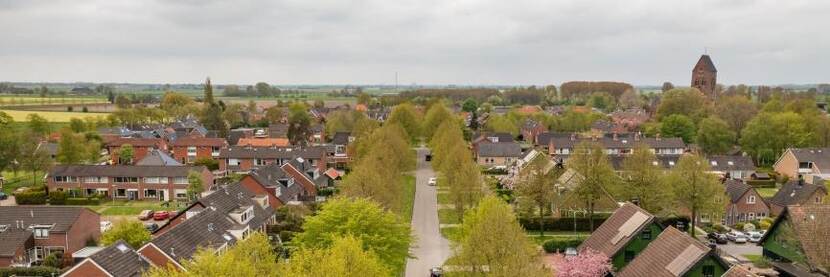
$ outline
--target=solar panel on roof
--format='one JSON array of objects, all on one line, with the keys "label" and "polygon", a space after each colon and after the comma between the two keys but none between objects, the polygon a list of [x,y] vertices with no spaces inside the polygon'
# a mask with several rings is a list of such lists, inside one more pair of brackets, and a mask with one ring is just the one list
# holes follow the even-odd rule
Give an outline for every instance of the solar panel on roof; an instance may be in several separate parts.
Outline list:
[{"label": "solar panel on roof", "polygon": [[688,245],[685,250],[678,255],[672,262],[668,264],[665,268],[669,271],[675,276],[679,276],[689,268],[700,258],[707,252],[693,245]]},{"label": "solar panel on roof", "polygon": [[611,242],[615,245],[623,239],[623,238],[631,236],[634,231],[649,219],[649,216],[639,211],[637,211],[622,225],[618,229],[617,234],[612,238]]}]

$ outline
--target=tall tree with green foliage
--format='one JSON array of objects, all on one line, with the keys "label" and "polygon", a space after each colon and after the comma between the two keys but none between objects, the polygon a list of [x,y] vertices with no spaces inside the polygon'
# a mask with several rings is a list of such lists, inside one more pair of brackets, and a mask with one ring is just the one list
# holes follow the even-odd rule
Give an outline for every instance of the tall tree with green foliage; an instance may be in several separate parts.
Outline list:
[{"label": "tall tree with green foliage", "polygon": [[664,182],[663,171],[656,156],[648,146],[643,144],[639,144],[633,149],[633,153],[623,161],[623,171],[621,174],[623,181],[622,187],[620,190],[620,196],[626,200],[630,201],[635,199],[639,202],[639,206],[653,214],[662,214],[665,209],[671,206],[673,196],[669,186]]},{"label": "tall tree with green foliage", "polygon": [[214,105],[215,101],[213,93],[213,88],[211,84],[211,81],[209,77],[207,77],[204,86],[204,102],[206,106]]},{"label": "tall tree with green foliage", "polygon": [[674,190],[675,202],[679,211],[685,212],[689,212],[691,222],[690,227],[690,234],[694,237],[698,218],[702,215],[708,216],[713,220],[718,216],[723,213],[724,203],[723,198],[725,194],[724,188],[715,175],[708,172],[710,171],[709,164],[707,160],[697,155],[690,154],[681,156],[679,161],[669,174],[668,179]]},{"label": "tall tree with green foliage", "polygon": [[578,199],[585,203],[590,223],[590,230],[594,231],[594,213],[597,202],[604,197],[612,197],[610,192],[618,190],[618,179],[603,149],[599,144],[590,142],[585,142],[577,145],[574,152],[568,160],[566,166],[576,171],[582,178],[577,183],[573,191]]},{"label": "tall tree with green foliage", "polygon": [[728,96],[719,98],[717,102],[715,102],[715,115],[727,123],[730,128],[728,128],[736,133],[735,142],[737,141],[740,130],[742,130],[750,120],[758,114],[758,106],[745,96],[735,95],[737,96]]},{"label": "tall tree with green foliage", "polygon": [[46,171],[52,164],[52,160],[45,147],[42,147],[41,143],[35,140],[24,140],[20,146],[21,147],[20,164],[24,170],[29,170],[32,174],[34,186],[38,184],[38,179],[43,175],[38,175],[37,172]]},{"label": "tall tree with green foliage", "polygon": [[289,115],[288,122],[289,126],[288,131],[288,138],[293,145],[305,145],[311,134],[311,118],[308,113],[308,109],[304,103],[294,103],[289,108]]},{"label": "tall tree with green foliage", "polygon": [[555,180],[561,175],[562,171],[555,167],[549,166],[550,160],[544,155],[539,155],[525,168],[520,172],[521,180],[515,190],[517,194],[517,199],[520,205],[522,205],[534,207],[538,215],[540,236],[544,236],[544,217],[545,209],[549,207],[557,196],[557,192],[555,186]]},{"label": "tall tree with green foliage", "polygon": [[411,103],[403,103],[394,107],[386,123],[389,124],[397,124],[404,128],[410,141],[415,141],[421,134],[420,130],[422,117]]},{"label": "tall tree with green foliage", "polygon": [[710,154],[725,154],[732,148],[736,135],[735,133],[726,122],[716,117],[709,117],[700,121],[695,141],[702,149],[704,153]]},{"label": "tall tree with green foliage", "polygon": [[662,94],[659,105],[657,109],[657,118],[661,120],[665,117],[676,114],[684,115],[694,120],[699,119],[705,116],[708,108],[706,98],[697,88],[692,88],[684,89],[676,88],[668,91]]},{"label": "tall tree with green foliage", "polygon": [[177,119],[183,119],[190,115],[194,115],[194,113],[197,109],[195,101],[191,97],[181,93],[171,92],[166,92],[162,97],[159,108],[164,111],[167,117],[171,117]]},{"label": "tall tree with green foliage", "polygon": [[60,131],[61,135],[58,146],[56,157],[57,162],[64,164],[77,164],[84,160],[84,149],[85,145],[84,138],[72,132],[72,130],[64,128]]},{"label": "tall tree with green foliage", "polygon": [[691,143],[695,137],[695,133],[696,131],[694,122],[689,117],[679,114],[675,114],[664,117],[661,121],[661,125],[660,130],[662,135],[666,137],[678,137],[682,138],[685,143]]},{"label": "tall tree with green foliage", "polygon": [[134,149],[132,145],[130,144],[124,144],[119,148],[118,155],[119,161],[117,161],[121,164],[128,164],[128,165],[133,163],[134,155]]},{"label": "tall tree with green foliage", "polygon": [[448,276],[547,276],[551,274],[549,270],[542,267],[536,247],[528,238],[524,230],[519,224],[511,207],[502,200],[493,196],[487,196],[481,200],[475,209],[470,210],[465,214],[461,229],[460,240],[454,243],[455,257],[451,259],[455,265],[470,270],[463,270],[448,272]]},{"label": "tall tree with green foliage", "polygon": [[213,248],[203,248],[197,251],[192,259],[183,263],[184,271],[169,267],[154,267],[144,276],[159,277],[237,276],[277,277],[286,275],[278,275],[277,257],[267,236],[259,232],[253,232],[247,239],[239,241],[234,245],[223,251],[218,252]]},{"label": "tall tree with green foliage", "polygon": [[301,248],[292,254],[291,259],[284,263],[280,264],[277,272],[277,276],[317,277],[340,276],[395,276],[387,265],[386,266],[374,252],[364,250],[362,241],[350,235],[341,237],[335,237],[330,247],[326,248]]},{"label": "tall tree with green foliage", "polygon": [[27,115],[28,127],[31,130],[32,134],[42,137],[47,135],[51,132],[51,128],[49,124],[48,120],[39,115],[35,113],[30,113],[32,114]]},{"label": "tall tree with green foliage", "polygon": [[190,171],[187,176],[188,181],[188,185],[186,189],[188,195],[190,199],[197,199],[199,196],[205,189],[201,174],[197,171]]},{"label": "tall tree with green foliage", "polygon": [[454,116],[451,112],[443,103],[439,102],[431,106],[427,112],[421,129],[425,138],[431,139],[435,132],[441,124],[445,121],[450,120],[455,120]]},{"label": "tall tree with green foliage", "polygon": [[756,164],[761,165],[768,165],[775,161],[787,148],[794,147],[805,147],[813,144],[815,140],[814,135],[806,124],[807,121],[799,114],[792,112],[783,112],[777,113],[763,112],[748,122],[747,126],[741,131],[740,145],[743,151],[745,151],[755,158]]},{"label": "tall tree with green foliage", "polygon": [[136,250],[151,240],[151,235],[141,222],[138,221],[122,220],[115,223],[110,230],[103,233],[101,237],[101,245],[109,246],[120,240],[123,241]]},{"label": "tall tree with green foliage", "polygon": [[390,211],[386,211],[376,202],[361,198],[354,199],[344,198],[334,198],[323,204],[320,211],[315,215],[307,218],[303,226],[304,231],[296,235],[292,242],[302,248],[328,248],[332,246],[336,238],[351,235],[363,242],[363,249],[376,253],[381,261],[395,272],[399,272],[404,267],[406,258],[410,257],[409,246],[413,239],[408,223],[403,221],[401,217]]}]

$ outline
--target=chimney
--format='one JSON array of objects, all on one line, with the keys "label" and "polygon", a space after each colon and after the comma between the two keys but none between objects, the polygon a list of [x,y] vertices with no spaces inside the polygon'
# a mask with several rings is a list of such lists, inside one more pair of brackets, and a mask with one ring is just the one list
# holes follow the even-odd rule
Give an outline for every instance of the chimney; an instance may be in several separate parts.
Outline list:
[{"label": "chimney", "polygon": [[176,256],[174,249],[175,250],[172,246],[170,249],[170,255],[174,257]]}]

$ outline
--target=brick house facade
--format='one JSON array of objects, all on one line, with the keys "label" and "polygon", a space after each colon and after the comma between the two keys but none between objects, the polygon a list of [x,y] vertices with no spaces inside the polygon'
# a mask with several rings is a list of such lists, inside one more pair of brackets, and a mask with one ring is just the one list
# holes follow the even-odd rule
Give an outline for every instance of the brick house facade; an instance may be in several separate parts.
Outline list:
[{"label": "brick house facade", "polygon": [[121,146],[128,144],[132,146],[133,150],[133,157],[132,161],[135,162],[141,160],[153,149],[158,149],[163,151],[167,151],[167,145],[166,141],[162,139],[140,138],[115,138],[106,142],[106,147],[111,158],[112,163],[115,164],[119,163],[119,154]]},{"label": "brick house facade", "polygon": [[53,252],[63,253],[64,263],[68,265],[72,260],[72,253],[85,247],[88,241],[98,241],[100,237],[100,215],[86,208],[79,207],[45,206],[10,206],[0,208],[0,231],[0,241],[0,267],[6,267],[12,265],[26,265],[31,262],[40,261]]},{"label": "brick house facade", "polygon": [[235,172],[248,172],[253,169],[269,165],[275,163],[279,165],[287,163],[291,160],[298,157],[302,158],[310,163],[321,171],[327,170],[327,153],[326,148],[322,146],[302,147],[261,147],[239,146],[230,146],[222,149],[218,158],[220,171]]},{"label": "brick house facade", "polygon": [[186,192],[188,184],[188,175],[192,170],[200,173],[204,187],[208,190],[214,182],[212,173],[203,166],[135,166],[79,165],[59,165],[52,168],[48,173],[47,184],[49,190],[65,191],[74,197],[82,197],[97,194],[118,199],[137,200],[157,200],[161,201],[180,200],[185,201],[187,197]]},{"label": "brick house facade", "polygon": [[218,158],[222,148],[227,146],[227,141],[223,138],[184,137],[186,138],[180,138],[171,143],[172,153],[175,159],[183,164],[191,164],[198,159],[205,158],[209,158],[213,159]]},{"label": "brick house facade", "polygon": [[725,185],[726,196],[729,201],[726,203],[725,212],[723,219],[723,223],[727,225],[732,226],[740,222],[748,222],[757,219],[770,216],[770,207],[757,191],[751,186],[739,180],[726,180]]}]

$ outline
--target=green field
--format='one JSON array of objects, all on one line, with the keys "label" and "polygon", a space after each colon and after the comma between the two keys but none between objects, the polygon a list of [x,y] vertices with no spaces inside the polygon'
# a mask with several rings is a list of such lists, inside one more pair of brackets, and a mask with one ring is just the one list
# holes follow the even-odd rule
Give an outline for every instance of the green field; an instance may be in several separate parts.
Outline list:
[{"label": "green field", "polygon": [[72,112],[33,111],[5,110],[0,110],[1,111],[6,113],[12,117],[16,121],[27,121],[27,116],[30,114],[37,114],[43,117],[47,120],[51,122],[69,122],[71,118],[76,118],[97,117],[95,116],[105,117],[109,114],[105,113],[94,113]]},{"label": "green field", "polygon": [[74,96],[58,97],[46,97],[44,98],[33,96],[2,95],[0,98],[0,106],[10,106],[33,105],[43,105],[66,104],[83,104],[104,103],[108,102],[106,98],[100,97],[90,97]]}]

